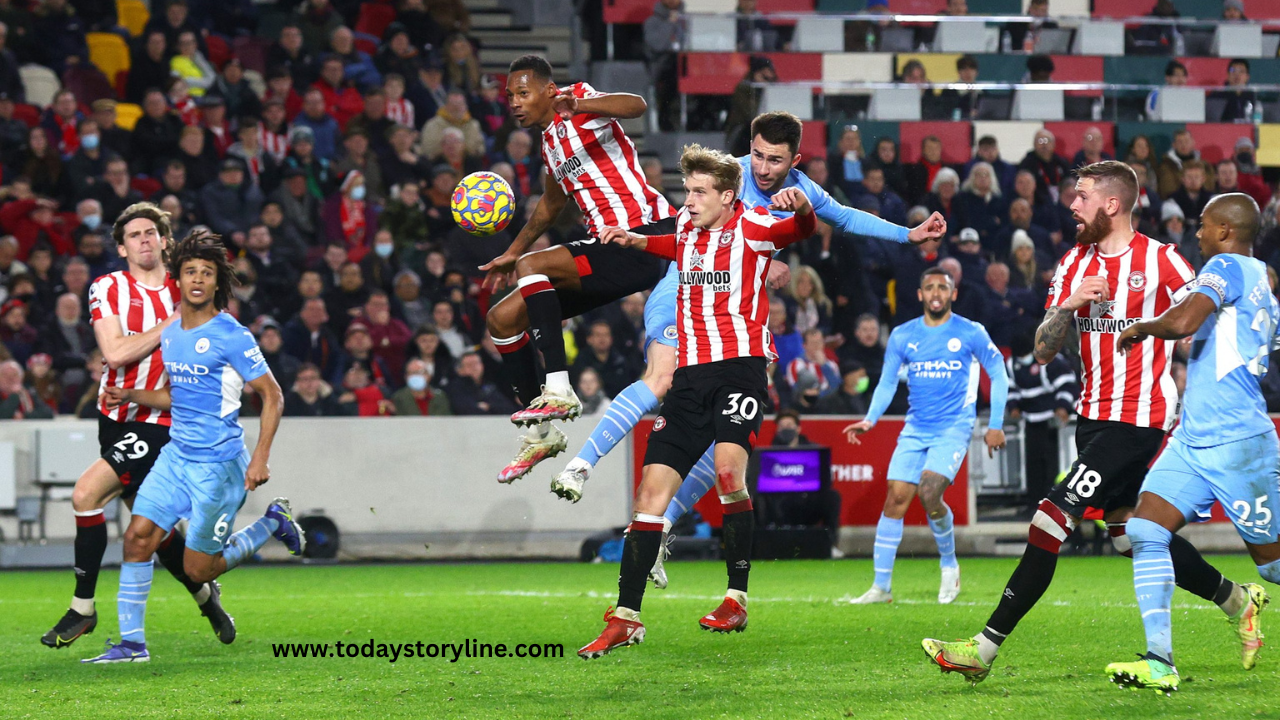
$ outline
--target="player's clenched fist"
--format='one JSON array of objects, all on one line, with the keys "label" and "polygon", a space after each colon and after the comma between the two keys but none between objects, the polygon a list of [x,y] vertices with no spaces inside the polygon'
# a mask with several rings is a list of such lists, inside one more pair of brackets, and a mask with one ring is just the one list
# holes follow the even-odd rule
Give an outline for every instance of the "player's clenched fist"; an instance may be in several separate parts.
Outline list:
[{"label": "player's clenched fist", "polygon": [[245,486],[247,490],[252,491],[261,485],[266,483],[270,478],[270,472],[268,464],[264,461],[259,460],[255,458],[251,460],[245,475]]},{"label": "player's clenched fist", "polygon": [[1086,277],[1063,305],[1070,310],[1076,310],[1092,302],[1102,302],[1108,299],[1109,293],[1109,287],[1105,277],[1095,275]]},{"label": "player's clenched fist", "polygon": [[770,203],[770,209],[793,212],[802,215],[808,214],[813,209],[807,196],[797,188],[792,187],[784,189],[772,196]]},{"label": "player's clenched fist", "polygon": [[935,211],[932,215],[919,225],[908,232],[908,240],[914,244],[920,244],[927,241],[944,238],[947,231],[947,224],[943,215]]}]

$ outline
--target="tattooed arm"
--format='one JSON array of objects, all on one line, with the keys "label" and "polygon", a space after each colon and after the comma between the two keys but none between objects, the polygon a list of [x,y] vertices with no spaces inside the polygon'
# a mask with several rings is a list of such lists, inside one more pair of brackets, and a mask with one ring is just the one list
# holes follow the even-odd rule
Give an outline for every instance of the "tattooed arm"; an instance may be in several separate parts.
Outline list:
[{"label": "tattooed arm", "polygon": [[1042,365],[1048,364],[1061,350],[1067,337],[1068,331],[1072,328],[1075,312],[1088,303],[1105,301],[1110,293],[1105,277],[1091,276],[1084,279],[1074,293],[1060,305],[1050,308],[1036,332],[1034,354],[1035,360]]}]

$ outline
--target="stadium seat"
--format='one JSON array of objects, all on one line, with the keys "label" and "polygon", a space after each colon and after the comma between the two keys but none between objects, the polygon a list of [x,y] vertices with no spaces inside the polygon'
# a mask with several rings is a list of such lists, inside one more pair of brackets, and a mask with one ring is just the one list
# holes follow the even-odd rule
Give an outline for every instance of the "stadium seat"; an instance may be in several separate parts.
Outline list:
[{"label": "stadium seat", "polygon": [[1034,145],[1034,133],[1043,127],[1043,123],[1031,122],[1006,122],[976,121],[973,125],[973,132],[975,139],[988,135],[996,138],[1001,156],[1006,161],[1016,165]]},{"label": "stadium seat", "polygon": [[736,12],[736,2],[733,0],[686,0],[684,10],[685,13],[692,14],[723,14]]},{"label": "stadium seat", "polygon": [[[1157,97],[1157,109],[1158,115],[1164,122],[1183,122],[1204,123],[1208,115],[1208,101],[1203,90],[1196,88],[1166,86],[1161,88]],[[1221,117],[1222,107],[1219,107],[1214,117]]]},{"label": "stadium seat", "polygon": [[824,158],[828,157],[827,144],[827,123],[823,121],[804,121],[802,138],[799,153],[806,158]]},{"label": "stadium seat", "polygon": [[691,15],[686,19],[688,28],[686,46],[690,51],[733,52],[736,48],[736,20],[730,16]]},{"label": "stadium seat", "polygon": [[1257,24],[1249,23],[1224,23],[1217,26],[1211,46],[1211,53],[1217,56],[1231,58],[1235,57],[1254,58],[1263,57],[1262,26]]},{"label": "stadium seat", "polygon": [[[699,95],[731,95],[737,85],[747,74],[749,56],[745,53],[694,53],[681,54],[678,83],[678,89],[681,93]],[[773,53],[766,55],[774,64],[779,80],[783,82],[811,80],[820,82],[823,78],[823,55],[815,53]]]},{"label": "stadium seat", "polygon": [[892,70],[893,55],[888,53],[828,53],[822,55],[821,70],[821,79],[826,82],[892,82],[894,74]]},{"label": "stadium seat", "polygon": [[1082,149],[1083,136],[1086,130],[1091,127],[1097,127],[1102,131],[1104,138],[1104,152],[1116,157],[1115,138],[1115,124],[1110,122],[1066,121],[1068,122],[1044,122],[1045,129],[1053,132],[1056,138],[1056,153],[1068,159],[1073,158],[1076,153]]},{"label": "stadium seat", "polygon": [[42,108],[28,103],[19,103],[15,104],[14,117],[21,121],[29,127],[34,127],[39,123],[42,112]]},{"label": "stadium seat", "polygon": [[227,42],[220,36],[213,34],[209,34],[205,39],[207,50],[207,59],[216,69],[220,70],[231,57],[231,49]]},{"label": "stadium seat", "polygon": [[643,0],[604,0],[603,9],[603,19],[606,24],[641,24],[653,14],[653,3]]},{"label": "stadium seat", "polygon": [[119,22],[132,36],[137,37],[141,35],[150,18],[150,13],[145,3],[140,0],[116,0],[117,13]]},{"label": "stadium seat", "polygon": [[1280,166],[1280,124],[1264,124],[1258,127],[1258,144],[1256,161],[1261,165],[1268,166]]},{"label": "stadium seat", "polygon": [[63,87],[72,91],[79,102],[84,105],[88,105],[97,100],[105,98],[115,99],[115,91],[111,83],[100,69],[91,64],[77,64],[68,67],[61,78]]},{"label": "stadium seat", "polygon": [[992,52],[998,49],[998,35],[996,44],[988,46],[987,28],[984,24],[973,22],[938,23],[934,37],[933,50],[937,52],[948,52],[971,53]]},{"label": "stadium seat", "polygon": [[43,66],[32,64],[20,66],[19,73],[24,86],[27,101],[42,108],[48,106],[52,101],[54,96],[62,85],[52,70]]},{"label": "stadium seat", "polygon": [[903,88],[883,88],[877,89],[872,92],[868,110],[868,116],[873,119],[883,121],[919,121],[922,117],[922,96],[920,91],[912,86]]},{"label": "stadium seat", "polygon": [[1086,21],[1081,23],[1076,32],[1073,50],[1074,54],[1085,55],[1123,56],[1125,48],[1125,28],[1123,23],[1107,21]]},{"label": "stadium seat", "polygon": [[1148,138],[1156,155],[1161,157],[1171,148],[1173,134],[1184,128],[1185,124],[1179,123],[1119,122],[1116,126],[1116,143],[1121,153],[1125,153],[1134,137],[1142,135]]},{"label": "stadium seat", "polygon": [[142,116],[143,112],[141,106],[130,103],[118,103],[116,107],[116,124],[120,127],[126,130],[132,131],[138,120]]},{"label": "stadium seat", "polygon": [[127,72],[130,68],[131,59],[128,46],[120,36],[114,33],[88,33],[86,37],[90,61],[101,70],[106,77],[114,86],[117,77],[120,72]]},{"label": "stadium seat", "polygon": [[810,16],[800,19],[796,26],[792,46],[793,50],[800,52],[829,52],[838,53],[844,51],[844,30],[843,23],[830,21],[830,19],[818,16]]},{"label": "stadium seat", "polygon": [[232,49],[235,56],[239,58],[246,70],[253,70],[259,73],[265,74],[267,70],[267,53],[271,42],[262,38],[247,36],[239,36],[232,41]]},{"label": "stadium seat", "polygon": [[895,68],[895,76],[901,76],[905,65],[912,60],[918,61],[924,66],[927,78],[933,82],[958,82],[958,74],[956,68],[956,61],[963,55],[959,53],[900,53],[896,55]]},{"label": "stadium seat", "polygon": [[381,38],[386,29],[396,18],[396,10],[394,6],[365,2],[360,4],[360,8],[358,18],[353,31],[369,34]]},{"label": "stadium seat", "polygon": [[1031,121],[1055,121],[1062,120],[1065,116],[1064,90],[1045,88],[1025,88],[1014,92],[1013,103],[1010,117],[1014,120]]},{"label": "stadium seat", "polygon": [[950,164],[963,164],[971,158],[973,145],[973,126],[967,122],[903,122],[899,131],[901,140],[900,159],[902,163],[912,163],[920,161],[921,145],[923,139],[929,136],[935,136],[941,140],[943,148],[943,162]]},{"label": "stadium seat", "polygon": [[[1091,13],[1090,0],[1049,0],[1049,13],[1051,17],[1089,17]],[[1029,6],[1030,0],[1022,0],[1022,11],[1025,12]]]},{"label": "stadium seat", "polygon": [[[1103,82],[1105,74],[1104,58],[1097,56],[1086,56],[1061,55],[1052,57],[1055,67],[1052,80],[1059,82],[1086,82],[1099,83]],[[1065,92],[1068,97],[1086,96],[1091,97],[1100,97],[1104,94],[1102,90],[1074,90]]]},{"label": "stadium seat", "polygon": [[1246,137],[1256,142],[1254,135],[1254,126],[1247,124],[1221,123],[1209,123],[1205,124],[1187,124],[1186,128],[1196,140],[1196,144],[1201,156],[1206,162],[1215,163],[1222,159],[1233,155],[1235,144],[1240,137]]}]

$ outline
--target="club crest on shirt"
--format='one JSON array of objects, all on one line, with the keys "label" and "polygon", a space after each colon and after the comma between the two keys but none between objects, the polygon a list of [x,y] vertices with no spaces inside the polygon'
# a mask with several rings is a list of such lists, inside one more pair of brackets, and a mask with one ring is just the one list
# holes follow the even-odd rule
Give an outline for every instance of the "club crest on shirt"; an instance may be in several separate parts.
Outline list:
[{"label": "club crest on shirt", "polygon": [[210,341],[206,338],[199,338],[195,344],[195,351],[198,353],[204,353],[208,351],[210,347]]},{"label": "club crest on shirt", "polygon": [[673,340],[677,339],[678,335],[678,328],[674,325],[669,325],[664,329],[663,334],[664,338],[669,340]]},{"label": "club crest on shirt", "polygon": [[653,431],[656,432],[662,430],[666,426],[666,422],[665,417],[660,415],[655,419],[653,427]]},{"label": "club crest on shirt", "polygon": [[556,125],[556,136],[560,139],[565,139],[567,136],[567,129],[564,123],[560,123]]},{"label": "club crest on shirt", "polygon": [[947,349],[951,352],[958,352],[961,348],[961,341],[957,338],[949,338],[947,345]]},{"label": "club crest on shirt", "polygon": [[1140,291],[1145,287],[1146,281],[1145,273],[1141,271],[1132,271],[1128,277],[1127,282],[1129,288],[1133,291]]}]

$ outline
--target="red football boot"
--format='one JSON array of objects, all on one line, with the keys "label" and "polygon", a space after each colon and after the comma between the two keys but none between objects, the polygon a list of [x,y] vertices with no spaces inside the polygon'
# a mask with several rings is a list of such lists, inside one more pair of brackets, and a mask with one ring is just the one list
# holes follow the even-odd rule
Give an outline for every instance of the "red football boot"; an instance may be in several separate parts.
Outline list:
[{"label": "red football boot", "polygon": [[723,633],[744,631],[748,623],[747,610],[734,599],[726,597],[721,604],[711,613],[701,618],[699,624],[703,629]]},{"label": "red football boot", "polygon": [[623,647],[643,642],[645,635],[645,627],[641,622],[628,620],[615,616],[612,605],[604,614],[604,620],[607,624],[603,632],[593,641],[579,650],[578,655],[584,659],[592,659],[600,657],[619,647]]}]

